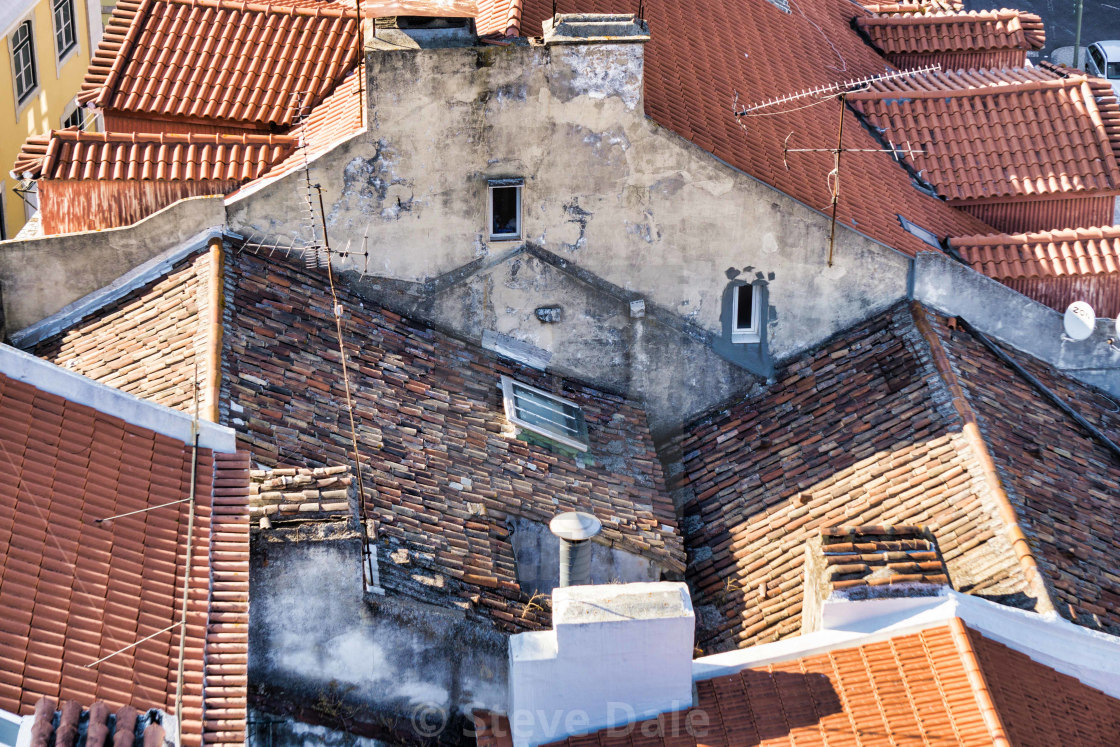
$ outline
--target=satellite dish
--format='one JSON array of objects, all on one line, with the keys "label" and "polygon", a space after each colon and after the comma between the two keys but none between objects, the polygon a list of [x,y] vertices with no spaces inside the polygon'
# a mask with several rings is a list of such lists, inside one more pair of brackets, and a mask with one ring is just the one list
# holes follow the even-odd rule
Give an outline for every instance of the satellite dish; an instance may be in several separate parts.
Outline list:
[{"label": "satellite dish", "polygon": [[1081,301],[1076,301],[1069,306],[1064,315],[1063,324],[1066,335],[1074,341],[1082,341],[1091,337],[1095,330],[1096,318],[1094,309],[1088,303]]}]

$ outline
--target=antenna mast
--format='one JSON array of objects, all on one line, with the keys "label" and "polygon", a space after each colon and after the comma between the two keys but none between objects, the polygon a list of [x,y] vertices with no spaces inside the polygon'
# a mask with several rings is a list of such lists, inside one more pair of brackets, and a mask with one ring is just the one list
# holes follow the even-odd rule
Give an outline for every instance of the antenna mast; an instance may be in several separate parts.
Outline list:
[{"label": "antenna mast", "polygon": [[[827,178],[831,199],[831,223],[828,244],[827,266],[833,266],[835,236],[840,190],[840,174],[841,156],[847,150],[854,152],[886,152],[898,159],[900,149],[844,149],[843,142],[845,115],[847,107],[846,98],[848,94],[869,89],[873,84],[923,75],[941,70],[939,63],[921,68],[874,75],[848,81],[829,84],[791,94],[776,97],[735,110],[734,114],[742,127],[744,118],[754,116],[767,116],[788,113],[781,111],[765,112],[760,110],[792,103],[808,98],[816,98],[823,102],[826,98],[836,98],[839,102],[839,122],[836,146],[828,149],[816,148],[783,149],[783,160],[788,171],[787,154],[793,152],[828,152],[834,155],[834,166]],[[902,151],[913,155],[917,152],[908,144]]]}]

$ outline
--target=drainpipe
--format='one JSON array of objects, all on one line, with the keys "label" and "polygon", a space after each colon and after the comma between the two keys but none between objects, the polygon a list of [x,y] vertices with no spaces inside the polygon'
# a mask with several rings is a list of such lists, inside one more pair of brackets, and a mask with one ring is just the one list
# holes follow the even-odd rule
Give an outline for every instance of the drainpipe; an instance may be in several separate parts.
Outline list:
[{"label": "drainpipe", "polygon": [[584,512],[567,512],[558,515],[552,519],[549,526],[550,530],[559,540],[559,559],[560,563],[559,578],[559,586],[564,587],[590,584],[591,539],[601,531],[601,523],[594,515]]}]

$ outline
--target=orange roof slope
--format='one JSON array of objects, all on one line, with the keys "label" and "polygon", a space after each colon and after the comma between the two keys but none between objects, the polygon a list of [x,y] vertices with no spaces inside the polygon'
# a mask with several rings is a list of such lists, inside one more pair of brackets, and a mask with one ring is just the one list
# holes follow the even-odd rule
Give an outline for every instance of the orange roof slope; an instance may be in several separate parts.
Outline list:
[{"label": "orange roof slope", "polygon": [[[696,682],[697,704],[687,710],[554,743],[576,747],[628,747],[632,745],[754,745],[855,744],[868,746],[910,744],[935,745],[982,745],[1019,744],[1108,745],[1120,727],[1120,701],[968,629],[958,618],[945,625],[886,640],[746,669],[738,673]],[[510,745],[505,721],[486,717],[476,720],[483,734],[479,744]]]},{"label": "orange roof slope", "polygon": [[259,177],[272,165],[293,152],[298,142],[298,138],[281,135],[227,135],[127,133],[95,133],[72,130],[62,130],[30,138],[19,155],[12,171],[19,175],[29,174],[36,179],[154,180],[202,180],[245,181]]},{"label": "orange roof slope", "polygon": [[120,0],[91,65],[78,98],[81,103],[158,119],[183,118],[221,120],[252,125],[291,125],[300,106],[309,107],[321,101],[356,63],[357,20],[340,4],[324,4],[320,7],[254,4],[237,0]]},{"label": "orange roof slope", "polygon": [[1105,226],[1021,234],[1001,234],[959,237],[951,239],[951,244],[973,268],[992,278],[1003,279],[1096,275],[1120,273],[1120,226]]},{"label": "orange roof slope", "polygon": [[1022,49],[1041,49],[1045,44],[1045,32],[1042,19],[1034,14],[1005,9],[962,13],[940,12],[921,14],[895,14],[872,17],[857,17],[856,24],[870,39],[875,46],[885,54],[904,54],[983,50]]},{"label": "orange roof slope", "polygon": [[[789,135],[789,148],[833,148],[836,142],[840,114],[835,100],[805,99],[790,105],[736,120],[734,109],[773,97],[884,72],[888,65],[850,27],[851,18],[862,11],[849,0],[791,3],[792,14],[761,0],[661,0],[644,6],[652,37],[645,47],[644,104],[648,116],[726,162],[818,210],[826,210],[832,201],[828,177],[834,166],[830,153],[796,153],[783,160],[783,146]],[[910,177],[887,153],[862,153],[845,160],[838,218],[843,224],[911,255],[930,246],[902,228],[897,213],[940,236],[988,232],[984,223],[913,187]],[[558,0],[558,12],[634,12],[635,4],[627,0]],[[552,16],[552,0],[524,0],[522,35],[540,35],[542,20]],[[849,112],[844,146],[876,150],[882,146],[856,123]]]},{"label": "orange roof slope", "polygon": [[477,6],[477,13],[475,21],[476,33],[480,36],[495,34],[518,36],[520,32],[522,5],[522,0],[479,0]]},{"label": "orange roof slope", "polygon": [[[100,519],[188,497],[193,453],[188,445],[0,374],[0,564],[0,708],[26,716],[42,697],[104,702],[115,709],[125,705],[174,711],[179,635],[169,628],[181,618],[188,503],[182,503],[97,524]],[[197,513],[195,522],[186,633],[186,680],[182,718],[185,744],[235,744],[244,741],[248,582],[248,463],[245,455],[222,455],[200,447],[196,485]],[[148,636],[153,637],[98,664],[89,665]]]},{"label": "orange roof slope", "polygon": [[878,2],[874,0],[857,0],[859,4],[874,13],[904,13],[908,14],[915,13],[919,14],[939,11],[956,12],[961,12],[965,9],[963,0],[913,0],[913,2]]},{"label": "orange roof slope", "polygon": [[946,199],[963,202],[1000,198],[1034,197],[1073,193],[1114,193],[1120,189],[1120,170],[1114,150],[1120,142],[1120,133],[1105,126],[1120,122],[1120,110],[1113,96],[1099,96],[1084,75],[1065,77],[1047,69],[1031,68],[1008,71],[943,72],[876,84],[869,91],[850,94],[849,99],[871,126],[879,129],[888,141],[925,149],[917,155],[905,154],[906,161]]}]

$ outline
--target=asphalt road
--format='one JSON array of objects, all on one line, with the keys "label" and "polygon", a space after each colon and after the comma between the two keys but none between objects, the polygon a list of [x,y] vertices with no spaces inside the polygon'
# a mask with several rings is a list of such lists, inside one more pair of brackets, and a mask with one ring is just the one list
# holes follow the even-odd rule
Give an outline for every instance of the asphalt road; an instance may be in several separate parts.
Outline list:
[{"label": "asphalt road", "polygon": [[[998,2],[978,2],[974,0],[965,0],[966,10],[979,10],[997,7],[1011,7],[1035,13],[1042,17],[1046,27],[1047,45],[1035,59],[1049,60],[1054,50],[1063,47],[1073,47],[1076,31],[1077,0],[1009,0]],[[1083,0],[1083,11],[1081,44],[1083,48],[1093,42],[1103,40],[1120,40],[1120,0]],[[1060,59],[1055,61],[1070,63],[1071,59]],[[1065,56],[1070,58],[1073,52],[1070,48]]]}]

